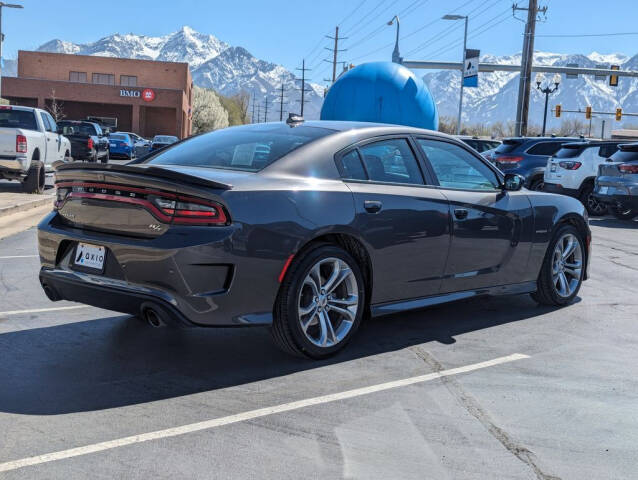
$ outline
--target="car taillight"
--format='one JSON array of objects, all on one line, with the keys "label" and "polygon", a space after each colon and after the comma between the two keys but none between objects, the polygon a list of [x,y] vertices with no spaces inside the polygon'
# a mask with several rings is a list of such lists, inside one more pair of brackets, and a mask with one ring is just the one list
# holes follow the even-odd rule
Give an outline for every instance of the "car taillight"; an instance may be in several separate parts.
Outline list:
[{"label": "car taillight", "polygon": [[519,163],[519,162],[523,160],[523,156],[501,156],[496,159],[496,160],[499,164],[506,165],[515,165]]},{"label": "car taillight", "polygon": [[172,223],[186,225],[205,225],[210,224],[221,225],[227,223],[227,218],[221,205],[214,202],[188,197],[179,196],[176,200],[158,197],[154,200],[159,209],[166,215],[172,216]]},{"label": "car taillight", "polygon": [[17,135],[16,138],[16,152],[19,153],[27,153],[27,140],[26,136],[22,135]]},{"label": "car taillight", "polygon": [[92,138],[88,138],[87,145],[88,150],[93,149],[94,145]]},{"label": "car taillight", "polygon": [[638,173],[638,164],[620,164],[618,167],[619,171],[623,173],[627,173],[634,174]]},{"label": "car taillight", "polygon": [[573,161],[559,161],[559,166],[567,170],[577,170],[582,164],[581,162]]}]

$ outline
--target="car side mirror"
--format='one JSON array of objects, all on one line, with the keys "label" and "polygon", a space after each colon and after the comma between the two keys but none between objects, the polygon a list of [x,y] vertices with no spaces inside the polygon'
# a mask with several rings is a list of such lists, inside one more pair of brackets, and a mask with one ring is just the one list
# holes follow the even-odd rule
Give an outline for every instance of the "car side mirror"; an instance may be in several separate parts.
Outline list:
[{"label": "car side mirror", "polygon": [[510,191],[519,191],[523,186],[525,181],[524,177],[518,174],[506,173],[504,179],[503,186],[505,190]]}]

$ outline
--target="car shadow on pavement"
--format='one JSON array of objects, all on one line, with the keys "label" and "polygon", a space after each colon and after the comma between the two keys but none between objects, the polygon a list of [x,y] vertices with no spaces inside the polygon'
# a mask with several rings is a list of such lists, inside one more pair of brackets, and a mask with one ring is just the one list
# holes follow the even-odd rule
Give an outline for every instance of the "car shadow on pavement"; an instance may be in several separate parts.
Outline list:
[{"label": "car shadow on pavement", "polygon": [[638,229],[638,219],[630,220],[621,220],[614,218],[590,218],[588,223],[592,226],[611,228],[634,229]]},{"label": "car shadow on pavement", "polygon": [[291,357],[277,350],[265,328],[183,329],[155,329],[130,316],[116,316],[49,327],[10,332],[0,335],[0,411],[19,414],[50,415],[99,410],[143,403],[246,384],[401,349],[428,342],[453,343],[458,335],[507,323],[529,320],[552,310],[536,305],[527,295],[522,296],[478,299],[370,320],[364,323],[354,339],[344,351],[329,360],[313,361]]}]

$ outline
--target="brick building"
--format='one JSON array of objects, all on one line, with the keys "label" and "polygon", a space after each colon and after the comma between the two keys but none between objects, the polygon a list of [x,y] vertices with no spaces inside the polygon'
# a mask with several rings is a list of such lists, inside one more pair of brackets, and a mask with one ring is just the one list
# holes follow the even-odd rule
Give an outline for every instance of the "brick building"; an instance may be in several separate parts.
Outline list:
[{"label": "brick building", "polygon": [[2,78],[2,96],[12,104],[43,108],[50,107],[54,98],[66,119],[85,119],[90,116],[103,119],[104,123],[117,123],[116,130],[135,132],[147,138],[157,134],[175,135],[181,138],[189,136],[191,132],[190,108],[192,96],[192,79],[187,63],[166,62],[26,51],[18,51],[18,76]]}]

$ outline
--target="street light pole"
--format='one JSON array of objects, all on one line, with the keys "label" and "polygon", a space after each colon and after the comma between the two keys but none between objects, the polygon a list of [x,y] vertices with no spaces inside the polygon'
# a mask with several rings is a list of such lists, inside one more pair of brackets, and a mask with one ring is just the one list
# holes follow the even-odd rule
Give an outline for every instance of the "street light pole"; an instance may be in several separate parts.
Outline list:
[{"label": "street light pole", "polygon": [[4,35],[2,32],[2,7],[13,8],[18,8],[22,9],[24,6],[17,4],[8,4],[0,1],[0,100],[2,97],[1,81],[2,77],[2,44],[4,39]]},{"label": "street light pole", "polygon": [[399,17],[396,15],[386,24],[390,26],[393,25],[394,20],[396,19],[396,36],[394,49],[392,55],[392,63],[401,63],[401,57],[399,51],[399,36],[400,24]]},{"label": "street light pole", "polygon": [[552,82],[555,85],[552,88],[549,84],[541,88],[541,86],[546,78],[540,73],[536,77],[536,82],[538,90],[545,95],[544,115],[543,119],[542,136],[544,137],[546,132],[546,128],[548,107],[548,96],[558,90],[561,81],[561,77],[558,73],[554,75]]},{"label": "street light pole", "polygon": [[460,93],[458,114],[457,121],[457,134],[460,135],[461,131],[461,123],[463,100],[464,85],[463,83],[464,79],[464,75],[466,56],[467,30],[468,32],[468,16],[447,14],[449,15],[443,15],[442,19],[447,20],[457,20],[464,19],[465,24],[464,27],[464,37],[463,46],[461,78]]}]

